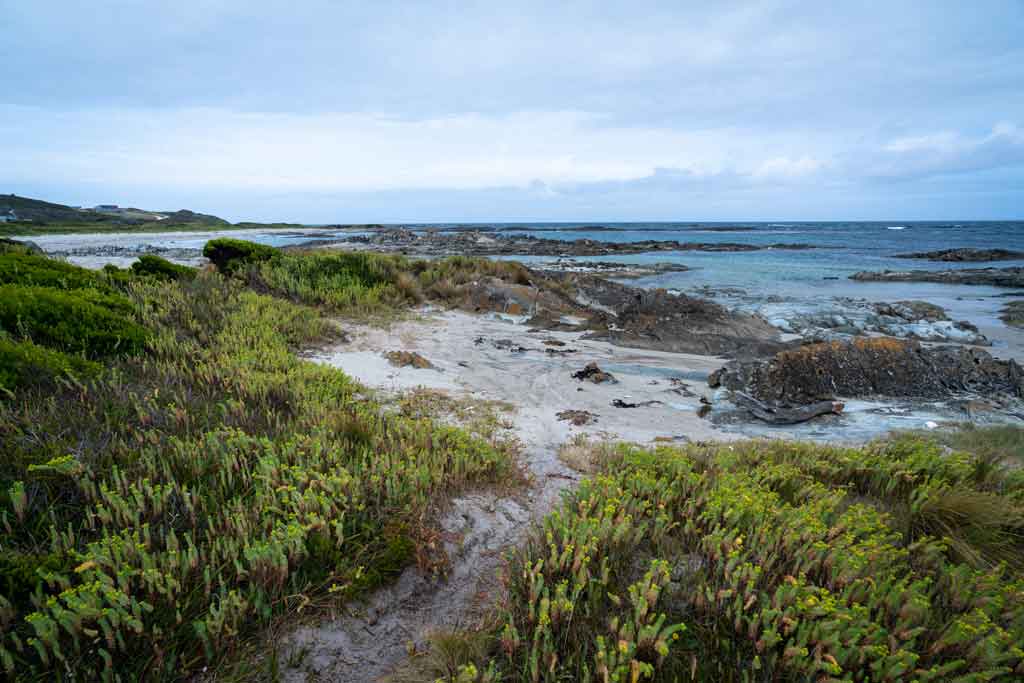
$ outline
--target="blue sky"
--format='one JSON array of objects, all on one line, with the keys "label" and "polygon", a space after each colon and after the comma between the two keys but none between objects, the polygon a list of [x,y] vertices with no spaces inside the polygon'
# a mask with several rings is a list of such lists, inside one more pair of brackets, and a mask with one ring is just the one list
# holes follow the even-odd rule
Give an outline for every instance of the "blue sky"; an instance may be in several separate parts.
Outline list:
[{"label": "blue sky", "polygon": [[292,220],[305,222],[698,220],[1024,218],[1024,1],[823,3],[639,2],[354,2],[253,0],[90,0],[0,0],[0,190],[75,204],[117,203],[155,209],[191,208],[237,220]]}]

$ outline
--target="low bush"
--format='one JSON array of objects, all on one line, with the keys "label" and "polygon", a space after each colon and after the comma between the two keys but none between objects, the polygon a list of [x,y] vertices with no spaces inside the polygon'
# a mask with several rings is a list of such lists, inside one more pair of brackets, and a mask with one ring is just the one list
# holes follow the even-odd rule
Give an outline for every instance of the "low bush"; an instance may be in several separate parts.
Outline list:
[{"label": "low bush", "polygon": [[232,275],[250,265],[265,262],[277,258],[280,254],[279,250],[269,246],[248,241],[231,238],[221,238],[207,242],[203,250],[203,255],[211,261],[222,274]]},{"label": "low bush", "polygon": [[332,337],[336,329],[311,309],[250,291],[214,273],[200,273],[193,281],[135,283],[128,291],[145,327],[152,331],[148,354],[116,360],[95,380],[57,387],[55,392],[21,392],[16,402],[0,403],[0,448],[6,463],[0,470],[0,521],[5,531],[0,558],[0,665],[10,676],[28,680],[186,680],[222,660],[248,634],[308,605],[354,598],[392,579],[421,554],[426,515],[439,500],[466,487],[507,481],[515,469],[509,453],[461,430],[386,411],[339,370],[298,359],[295,348]]},{"label": "low bush", "polygon": [[[984,486],[976,483],[977,456],[946,452],[925,441],[903,438],[854,450],[770,441],[648,450],[625,445],[593,462],[600,471],[567,497],[522,550],[511,556],[497,625],[490,629],[491,654],[452,667],[445,681],[915,681],[926,682],[1017,681],[1024,675],[1024,512],[1017,496],[1024,485],[1013,470],[993,471]],[[988,555],[989,532],[1000,533],[999,555]],[[919,525],[925,517],[942,523]]]},{"label": "low bush", "polygon": [[107,292],[110,288],[105,276],[100,273],[64,262],[39,255],[10,251],[5,253],[0,253],[0,284],[17,284],[29,286],[49,287],[66,290],[79,289],[95,289]]},{"label": "low bush", "polygon": [[132,307],[129,301],[118,295],[101,293],[94,290],[64,291],[51,287],[29,286],[8,284],[0,286],[0,328],[13,336],[26,339],[61,352],[83,355],[90,358],[136,353],[143,349],[147,336],[146,330],[127,316]]},{"label": "low bush", "polygon": [[[99,368],[97,364],[72,355],[50,350],[28,341],[17,341],[5,335],[0,335],[0,390],[12,392],[16,389],[50,382],[59,377],[73,377],[83,379],[98,374]],[[0,400],[4,394],[0,392]]]},{"label": "low bush", "polygon": [[997,463],[1001,463],[1024,465],[1024,428],[1014,425],[991,425],[981,426],[970,423],[963,423],[951,429],[943,429],[914,433],[910,437],[937,443],[959,451],[968,452]]},{"label": "low bush", "polygon": [[311,305],[322,306],[342,315],[376,315],[393,312],[427,300],[449,306],[462,306],[470,300],[470,284],[490,277],[521,285],[530,284],[532,276],[522,264],[508,261],[496,261],[485,258],[456,256],[435,260],[421,260],[363,252],[320,251],[313,253],[287,253],[249,268],[247,272],[250,284],[256,289]]},{"label": "low bush", "polygon": [[148,254],[140,256],[131,266],[131,270],[135,275],[152,277],[166,281],[187,280],[194,278],[197,272],[194,268],[174,263],[158,256]]},{"label": "low bush", "polygon": [[259,265],[251,270],[251,281],[256,287],[296,301],[325,307],[344,314],[373,313],[405,304],[405,300],[394,284],[402,268],[407,266],[406,259],[358,252],[288,255]]},{"label": "low bush", "polygon": [[0,237],[0,254],[10,253],[14,253],[30,255],[43,255],[42,250],[35,244],[31,242],[21,241]]}]

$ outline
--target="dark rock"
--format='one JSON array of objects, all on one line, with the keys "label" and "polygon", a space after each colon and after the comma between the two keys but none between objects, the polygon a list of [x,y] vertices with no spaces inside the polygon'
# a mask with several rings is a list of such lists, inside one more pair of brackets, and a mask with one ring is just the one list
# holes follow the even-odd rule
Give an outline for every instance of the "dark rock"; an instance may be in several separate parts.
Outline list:
[{"label": "dark rock", "polygon": [[911,300],[892,303],[879,303],[874,305],[875,310],[878,315],[885,315],[901,319],[908,322],[927,321],[931,322],[949,319],[945,311],[941,306],[918,300]]},{"label": "dark rock", "polygon": [[530,255],[563,257],[632,254],[665,251],[746,252],[767,249],[786,249],[802,250],[817,248],[806,243],[759,245],[736,243],[711,243],[647,240],[627,243],[602,241],[586,238],[568,241],[537,237],[532,235],[509,235],[491,231],[471,230],[449,231],[413,231],[402,228],[390,228],[378,232],[372,236],[350,236],[340,240],[344,244],[361,244],[379,251],[388,251],[430,256],[445,256],[455,254],[482,256],[509,255]]},{"label": "dark rock", "polygon": [[938,271],[913,270],[909,271],[885,271],[879,272],[863,271],[850,276],[851,280],[881,282],[932,282],[948,284],[983,285],[1006,287],[1024,287],[1024,267],[1007,267],[1005,268],[978,268]]},{"label": "dark rock", "polygon": [[769,355],[792,345],[779,341],[779,331],[762,318],[730,311],[711,301],[669,292],[663,289],[643,290],[595,277],[579,277],[574,279],[578,298],[598,312],[593,327],[597,330],[584,338],[605,339],[617,345],[682,353],[752,357]]},{"label": "dark rock", "polygon": [[1019,365],[1014,360],[1002,361],[976,348],[947,346],[927,348],[915,341],[861,337],[848,342],[819,343],[779,353],[769,360],[746,362],[732,361],[709,376],[709,385],[747,394],[757,400],[774,405],[804,405],[837,397],[865,397],[878,396],[938,399],[967,394],[1024,396],[1024,382]]},{"label": "dark rock", "polygon": [[1024,259],[1024,252],[997,248],[988,249],[970,248],[956,248],[944,250],[903,254],[899,254],[896,258],[920,259],[944,262],[985,262],[1005,260],[1019,260]]},{"label": "dark rock", "polygon": [[612,374],[607,373],[600,369],[596,362],[590,362],[583,369],[572,374],[572,377],[581,381],[589,381],[596,384],[607,382],[616,383],[617,381]]},{"label": "dark rock", "polygon": [[1000,316],[1001,320],[1009,326],[1016,327],[1024,327],[1024,300],[1009,301],[1002,309]]}]

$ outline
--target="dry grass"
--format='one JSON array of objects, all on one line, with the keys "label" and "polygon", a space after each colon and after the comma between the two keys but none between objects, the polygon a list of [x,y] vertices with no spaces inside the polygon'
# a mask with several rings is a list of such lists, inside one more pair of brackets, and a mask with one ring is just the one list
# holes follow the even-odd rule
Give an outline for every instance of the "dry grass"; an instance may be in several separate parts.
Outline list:
[{"label": "dry grass", "polygon": [[599,438],[595,439],[584,433],[579,433],[559,447],[558,456],[561,461],[575,471],[586,474],[592,474],[600,470],[617,453],[617,448],[614,442],[609,438]]}]

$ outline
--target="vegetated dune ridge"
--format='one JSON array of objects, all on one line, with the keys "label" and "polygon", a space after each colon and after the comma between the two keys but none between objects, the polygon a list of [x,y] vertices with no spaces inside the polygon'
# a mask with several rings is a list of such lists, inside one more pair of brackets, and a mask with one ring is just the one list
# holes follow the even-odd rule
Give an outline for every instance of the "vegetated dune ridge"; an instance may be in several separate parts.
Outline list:
[{"label": "vegetated dune ridge", "polygon": [[[174,269],[155,256],[131,271],[88,273],[22,254],[12,287],[49,289],[105,310],[69,329],[40,314],[0,338],[25,372],[4,380],[19,402],[5,404],[0,438],[16,462],[5,508],[16,544],[3,556],[22,598],[5,609],[4,664],[43,676],[65,667],[92,674],[178,678],[207,669],[207,676],[345,672],[338,654],[369,639],[345,630],[361,620],[333,622],[335,642],[273,655],[273,642],[252,636],[302,615],[312,618],[390,585],[369,602],[408,617],[415,641],[433,626],[469,626],[406,662],[403,680],[565,680],[719,678],[744,671],[767,680],[816,676],[941,680],[968,675],[1008,681],[1021,674],[1020,468],[1007,468],[989,453],[951,456],[920,437],[869,448],[840,450],[791,444],[618,449],[574,438],[559,455],[589,477],[533,537],[526,524],[574,477],[550,450],[571,429],[544,407],[564,400],[565,420],[591,419],[626,438],[675,440],[674,424],[717,438],[713,424],[669,417],[703,405],[694,389],[714,366],[706,357],[680,358],[681,377],[649,373],[669,353],[612,346],[653,332],[663,312],[686,312],[692,322],[682,343],[742,357],[735,330],[764,330],[762,355],[783,342],[767,326],[687,298],[639,298],[630,310],[587,298],[587,283],[538,276],[515,264],[457,258],[427,263],[362,254],[297,255],[226,239],[206,249],[219,274]],[[533,332],[499,333],[507,323],[455,313],[431,340],[424,323],[398,321],[387,334],[356,327],[349,348],[329,345],[339,332],[323,315],[385,322],[423,302],[527,320]],[[511,560],[496,616],[481,623],[469,622],[479,570],[500,564],[494,552],[526,533],[530,540]],[[339,371],[296,358],[295,349],[328,343],[315,357],[370,370],[365,379],[402,385],[426,375],[449,393],[372,393]],[[379,653],[391,663],[409,654],[388,611],[363,617],[372,639],[403,646]],[[521,423],[492,396],[458,395],[464,376],[484,390],[524,393]],[[117,324],[141,327],[143,347],[83,344],[97,333],[119,335]],[[540,483],[521,488],[513,432],[523,440],[521,461]],[[442,573],[450,549],[449,583],[420,578],[407,567]],[[373,348],[403,340],[403,330],[418,335],[406,348]],[[490,371],[517,357],[509,375]],[[376,671],[351,669],[368,681]]]}]

